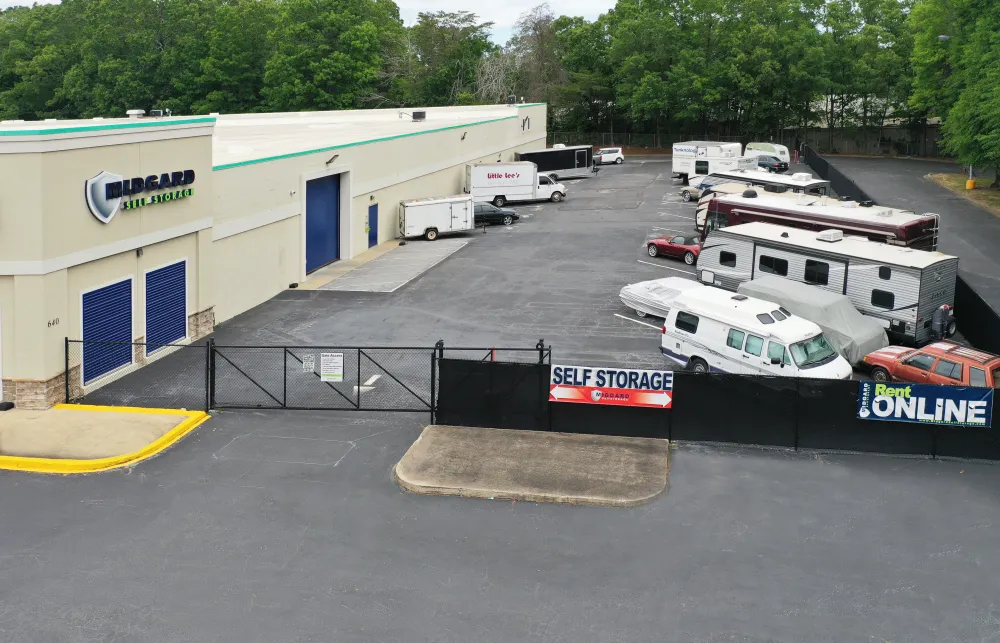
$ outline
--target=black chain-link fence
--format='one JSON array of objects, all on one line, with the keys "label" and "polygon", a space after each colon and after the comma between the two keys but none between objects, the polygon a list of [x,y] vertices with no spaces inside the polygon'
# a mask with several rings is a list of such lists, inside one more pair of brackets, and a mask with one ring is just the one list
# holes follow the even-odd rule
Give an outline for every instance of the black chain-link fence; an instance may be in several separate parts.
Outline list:
[{"label": "black chain-link fence", "polygon": [[112,342],[67,340],[65,346],[65,368],[64,395],[66,403],[161,408],[205,409],[207,404],[209,345],[205,342],[190,344],[150,344],[139,342]]}]

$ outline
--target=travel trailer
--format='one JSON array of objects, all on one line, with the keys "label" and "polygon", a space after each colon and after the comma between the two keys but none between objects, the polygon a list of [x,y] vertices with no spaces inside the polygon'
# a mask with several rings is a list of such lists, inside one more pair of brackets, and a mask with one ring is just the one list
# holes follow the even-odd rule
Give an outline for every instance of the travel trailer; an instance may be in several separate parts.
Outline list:
[{"label": "travel trailer", "polygon": [[757,162],[755,158],[746,158],[741,155],[742,147],[740,143],[730,143],[699,141],[690,141],[672,144],[672,172],[673,176],[680,178],[686,183],[689,178],[698,175],[706,175],[721,170],[735,170],[739,169],[752,170],[757,169]]}]

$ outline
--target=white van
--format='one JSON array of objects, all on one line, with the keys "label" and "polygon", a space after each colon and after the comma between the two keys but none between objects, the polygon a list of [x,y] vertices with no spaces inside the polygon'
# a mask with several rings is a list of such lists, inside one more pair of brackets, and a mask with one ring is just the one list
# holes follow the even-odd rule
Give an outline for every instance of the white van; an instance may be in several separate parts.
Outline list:
[{"label": "white van", "polygon": [[690,141],[672,144],[672,175],[681,179],[686,183],[692,176],[705,175],[722,170],[757,170],[757,163],[756,158],[744,158],[741,153],[742,147],[740,143],[729,143],[705,141]]},{"label": "white van", "polygon": [[486,163],[470,164],[466,166],[465,192],[471,195],[475,202],[490,202],[498,208],[509,202],[548,200],[555,202],[561,201],[566,195],[566,186],[555,181],[545,174],[539,173],[535,163],[525,161],[509,163]]},{"label": "white van", "polygon": [[833,379],[850,379],[852,367],[833,347],[817,324],[793,315],[777,304],[716,288],[687,289],[675,298],[662,330],[661,352],[669,359],[693,372],[711,372]]},{"label": "white van", "polygon": [[750,157],[767,156],[773,156],[787,163],[791,162],[788,148],[784,145],[772,143],[752,142],[746,146],[746,150],[744,156]]}]

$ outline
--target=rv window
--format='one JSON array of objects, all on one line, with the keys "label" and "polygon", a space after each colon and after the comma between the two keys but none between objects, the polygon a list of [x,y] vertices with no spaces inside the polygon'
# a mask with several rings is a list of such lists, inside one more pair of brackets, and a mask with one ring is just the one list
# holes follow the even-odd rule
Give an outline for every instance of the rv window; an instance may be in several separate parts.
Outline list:
[{"label": "rv window", "polygon": [[675,323],[675,328],[691,333],[696,333],[698,328],[699,318],[696,316],[685,312],[679,311]]},{"label": "rv window", "polygon": [[779,307],[779,309],[777,309],[787,317],[791,317],[791,313],[788,311],[783,307]]},{"label": "rv window", "polygon": [[883,290],[873,289],[871,296],[871,305],[882,309],[890,310],[894,308],[894,294]]},{"label": "rv window", "polygon": [[695,174],[708,174],[709,170],[709,165],[708,161],[696,161],[695,166]]},{"label": "rv window", "polygon": [[934,373],[950,378],[950,379],[961,380],[961,376],[962,368],[960,364],[942,359],[940,359],[934,369]]},{"label": "rv window", "polygon": [[727,346],[738,350],[742,349],[745,333],[735,329],[730,329],[727,340]]},{"label": "rv window", "polygon": [[807,259],[805,266],[804,278],[806,283],[821,285],[828,285],[829,267],[828,263]]},{"label": "rv window", "polygon": [[904,364],[921,370],[929,370],[935,361],[935,357],[927,354],[919,353],[903,361]]},{"label": "rv window", "polygon": [[756,315],[756,316],[759,321],[764,324],[771,324],[775,321],[769,314],[764,313]]},{"label": "rv window", "polygon": [[970,386],[975,387],[986,387],[986,378],[984,370],[970,366]]},{"label": "rv window", "polygon": [[768,343],[768,359],[780,359],[782,364],[790,365],[791,361],[784,346],[773,341]]},{"label": "rv window", "polygon": [[879,266],[879,275],[880,279],[887,280],[891,279],[891,268],[886,266]]},{"label": "rv window", "polygon": [[748,335],[746,341],[745,352],[755,356],[760,356],[763,346],[763,339],[759,337],[751,335]]},{"label": "rv window", "polygon": [[759,269],[763,272],[783,276],[787,276],[788,270],[788,261],[785,259],[777,258],[761,255],[759,259]]},{"label": "rv window", "polygon": [[730,267],[736,268],[736,257],[735,253],[726,251],[720,251],[719,259],[720,265]]},{"label": "rv window", "polygon": [[787,316],[779,310],[776,310],[771,312],[771,317],[772,315],[774,319],[778,321],[782,321],[787,318]]}]

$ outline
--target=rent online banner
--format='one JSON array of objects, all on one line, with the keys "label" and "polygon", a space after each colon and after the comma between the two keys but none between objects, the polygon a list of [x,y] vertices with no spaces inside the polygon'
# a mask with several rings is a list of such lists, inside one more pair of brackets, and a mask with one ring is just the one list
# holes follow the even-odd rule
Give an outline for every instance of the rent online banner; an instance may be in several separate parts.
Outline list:
[{"label": "rent online banner", "polygon": [[994,389],[899,383],[880,383],[865,381],[859,385],[858,418],[866,420],[878,420],[976,427],[991,427]]},{"label": "rent online banner", "polygon": [[669,371],[623,369],[598,367],[551,365],[550,401],[640,407],[670,408],[672,404],[673,373]]}]

